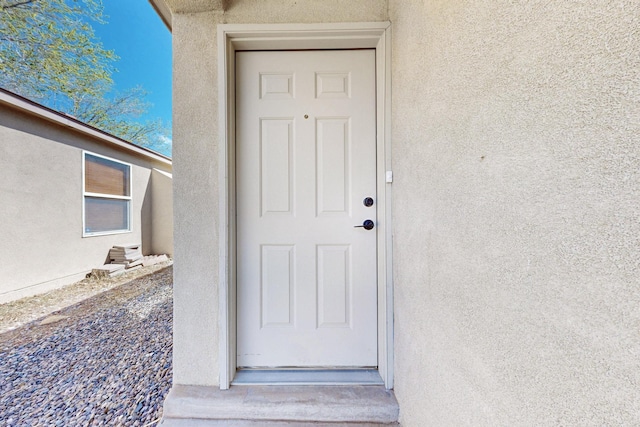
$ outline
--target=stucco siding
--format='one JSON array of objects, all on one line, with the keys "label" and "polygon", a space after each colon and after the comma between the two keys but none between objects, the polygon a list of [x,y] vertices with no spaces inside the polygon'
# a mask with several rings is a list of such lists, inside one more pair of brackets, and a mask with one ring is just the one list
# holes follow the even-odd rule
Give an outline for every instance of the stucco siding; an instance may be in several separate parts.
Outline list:
[{"label": "stucco siding", "polygon": [[151,208],[150,210],[152,231],[151,252],[155,254],[166,254],[173,257],[173,196],[172,189],[173,181],[172,174],[162,170],[155,168],[151,170]]},{"label": "stucco siding", "polygon": [[174,63],[175,271],[174,384],[218,386],[219,373],[219,207],[218,73],[216,26],[222,23],[293,23],[391,20],[392,24],[392,123],[395,326],[395,388],[403,426],[492,425],[640,425],[640,295],[638,291],[640,267],[640,74],[640,5],[634,0],[600,0],[529,2],[498,1],[394,0],[387,1],[275,1],[237,0],[223,3],[228,9],[172,15]]},{"label": "stucco siding", "polygon": [[174,15],[172,19],[174,63],[173,84],[174,91],[173,144],[175,233],[174,240],[174,337],[173,370],[174,382],[181,384],[206,385],[218,384],[218,356],[217,352],[218,326],[218,290],[216,284],[218,273],[218,199],[217,170],[218,154],[217,137],[218,133],[217,112],[217,78],[215,58],[216,47],[216,13],[201,13],[200,14]]},{"label": "stucco siding", "polygon": [[572,1],[524,2],[471,0],[466,2],[391,0],[390,15],[393,27],[393,74],[394,264],[396,333],[396,389],[403,426],[489,425],[636,425],[640,423],[640,274],[640,55],[640,4],[635,1]]},{"label": "stucco siding", "polygon": [[226,9],[221,17],[221,23],[316,23],[339,22],[365,22],[384,21],[388,19],[387,0],[269,0],[267,5],[263,0],[233,0]]},{"label": "stucco siding", "polygon": [[386,1],[378,0],[325,1],[307,0],[270,1],[267,9],[263,2],[254,0],[231,1],[228,9],[197,13],[175,13],[172,17],[174,64],[174,141],[173,162],[175,171],[174,182],[174,213],[176,222],[174,284],[174,383],[192,385],[219,385],[218,341],[219,301],[218,277],[220,264],[218,248],[219,242],[219,199],[218,172],[219,146],[217,52],[216,25],[227,23],[294,23],[362,21],[383,21],[387,19]]},{"label": "stucco siding", "polygon": [[[103,142],[86,136],[19,110],[5,104],[0,104],[0,202],[0,303],[39,293],[80,280],[93,268],[100,266],[107,260],[109,248],[115,244],[142,243],[144,252],[150,252],[151,197],[149,183],[152,166],[170,171],[170,166],[112,148]],[[131,232],[111,235],[83,237],[82,149],[132,164],[132,183]]]}]

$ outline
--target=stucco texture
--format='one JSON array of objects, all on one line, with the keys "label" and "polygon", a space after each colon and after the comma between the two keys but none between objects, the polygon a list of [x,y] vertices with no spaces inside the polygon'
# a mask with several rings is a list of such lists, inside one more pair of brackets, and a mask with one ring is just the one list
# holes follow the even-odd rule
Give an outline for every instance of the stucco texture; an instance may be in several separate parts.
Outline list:
[{"label": "stucco texture", "polygon": [[173,195],[172,190],[173,182],[171,173],[155,168],[151,170],[151,237],[151,253],[156,254],[166,254],[171,257],[173,256]]},{"label": "stucco texture", "polygon": [[231,23],[279,23],[369,21],[383,21],[388,18],[386,0],[296,0],[269,1],[268,8],[261,0],[236,0],[223,2],[225,9],[214,7],[200,13],[179,13],[180,9],[195,12],[200,3],[175,2],[179,7],[172,16],[174,64],[174,94],[173,141],[175,246],[174,284],[174,384],[215,386],[219,384],[218,330],[219,312],[219,233],[218,172],[219,140],[217,70],[217,25]]},{"label": "stucco texture", "polygon": [[174,94],[173,110],[174,230],[174,341],[173,366],[174,384],[211,385],[218,383],[218,290],[216,285],[218,274],[218,189],[217,101],[216,28],[217,16],[215,12],[193,14],[174,14],[172,20],[174,62],[173,85]]},{"label": "stucco texture", "polygon": [[396,362],[396,390],[403,426],[515,425],[640,425],[640,4],[636,0],[512,1],[391,0],[389,5],[393,31],[393,189]]},{"label": "stucco texture", "polygon": [[[220,23],[264,23],[339,22],[378,21],[387,19],[387,0],[241,0],[164,0],[166,4],[174,14],[184,14],[204,12],[220,12]],[[156,3],[163,0],[155,0]]]},{"label": "stucco texture", "polygon": [[307,23],[384,21],[388,19],[386,0],[270,0],[266,2],[262,0],[231,0],[226,6],[221,23]]}]

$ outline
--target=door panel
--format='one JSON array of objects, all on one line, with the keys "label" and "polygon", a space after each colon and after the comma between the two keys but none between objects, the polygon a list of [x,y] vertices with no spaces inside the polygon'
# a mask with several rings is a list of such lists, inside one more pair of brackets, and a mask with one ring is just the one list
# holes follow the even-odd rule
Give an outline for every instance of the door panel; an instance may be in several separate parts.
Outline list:
[{"label": "door panel", "polygon": [[318,196],[317,206],[319,214],[328,214],[333,213],[348,214],[348,206],[350,198],[349,189],[350,166],[349,162],[350,142],[349,138],[350,132],[349,118],[317,119],[316,123],[317,137],[316,135],[317,151],[316,164],[317,162]]},{"label": "door panel", "polygon": [[260,172],[261,193],[260,197],[262,216],[271,213],[291,213],[293,178],[292,174],[293,164],[293,119],[260,119],[260,155],[261,159]]},{"label": "door panel", "polygon": [[368,219],[376,221],[376,204],[368,208],[362,203],[365,197],[376,199],[375,53],[371,50],[350,51],[237,52],[236,57],[236,162],[237,236],[237,365],[241,367],[336,367],[377,366],[377,322],[376,231],[353,227]]}]

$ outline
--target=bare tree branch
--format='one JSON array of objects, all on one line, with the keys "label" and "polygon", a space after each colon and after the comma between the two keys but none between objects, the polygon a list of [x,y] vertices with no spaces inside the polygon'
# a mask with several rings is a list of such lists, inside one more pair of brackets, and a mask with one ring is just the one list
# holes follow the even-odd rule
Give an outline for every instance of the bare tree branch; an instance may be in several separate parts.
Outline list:
[{"label": "bare tree branch", "polygon": [[22,6],[35,2],[37,0],[25,0],[21,2],[20,2],[5,6],[0,6],[0,10],[5,10]]}]

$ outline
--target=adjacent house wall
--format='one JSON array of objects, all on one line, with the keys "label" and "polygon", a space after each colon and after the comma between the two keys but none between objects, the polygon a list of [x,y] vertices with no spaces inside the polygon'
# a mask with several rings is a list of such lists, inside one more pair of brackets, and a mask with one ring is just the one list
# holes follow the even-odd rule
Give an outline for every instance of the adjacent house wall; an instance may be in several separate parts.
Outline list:
[{"label": "adjacent house wall", "polygon": [[[218,10],[196,13],[175,13],[172,17],[174,64],[174,82],[173,158],[175,173],[174,186],[175,192],[174,209],[176,223],[174,281],[174,384],[204,385],[217,386],[219,379],[218,346],[219,335],[218,260],[219,229],[218,182],[218,128],[217,23],[296,23],[364,21],[384,21],[388,19],[386,0],[291,0],[269,1],[267,8],[263,0],[233,0],[225,11]],[[174,12],[182,10],[181,4],[173,4]],[[168,3],[186,3],[179,1],[172,1]]]},{"label": "adjacent house wall", "polygon": [[151,169],[151,218],[152,236],[150,252],[154,254],[162,254],[173,255],[173,211],[172,174],[168,172],[155,168]]},{"label": "adjacent house wall", "polygon": [[[151,230],[151,168],[157,168],[166,172],[171,172],[171,161],[155,159],[116,147],[99,138],[91,137],[0,101],[0,236],[0,303],[43,292],[83,279],[91,269],[104,264],[113,245],[135,243],[142,243],[144,253],[151,252],[152,235],[143,235],[143,230]],[[132,164],[132,232],[83,238],[82,149]],[[170,186],[163,191],[169,191],[163,197],[170,197]],[[49,111],[44,112],[52,117],[59,117]],[[3,91],[3,99],[12,98]],[[165,220],[164,227],[172,227]]]},{"label": "adjacent house wall", "polygon": [[393,88],[394,238],[396,321],[396,396],[400,402],[402,426],[589,425],[640,425],[640,4],[636,1],[510,1],[390,0],[393,35]]}]

